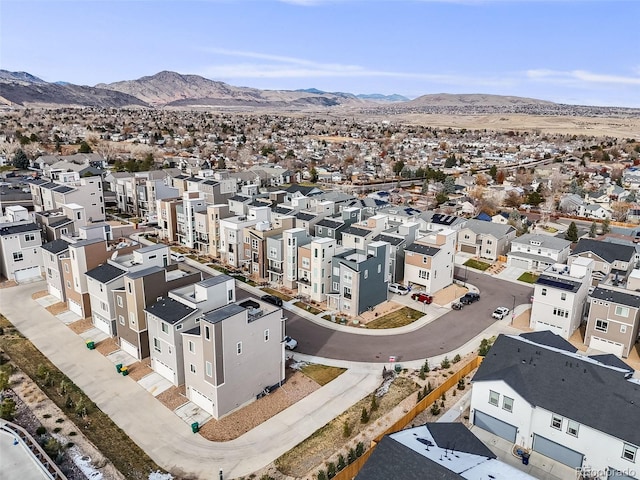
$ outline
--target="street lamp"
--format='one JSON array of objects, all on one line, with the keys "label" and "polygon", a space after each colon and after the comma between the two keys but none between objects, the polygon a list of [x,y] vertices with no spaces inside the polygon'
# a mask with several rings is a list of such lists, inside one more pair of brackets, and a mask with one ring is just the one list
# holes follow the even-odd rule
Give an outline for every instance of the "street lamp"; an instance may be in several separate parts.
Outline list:
[{"label": "street lamp", "polygon": [[515,310],[516,300],[516,296],[512,294],[511,296],[513,297],[513,305],[511,319],[510,325],[512,325],[515,318]]}]

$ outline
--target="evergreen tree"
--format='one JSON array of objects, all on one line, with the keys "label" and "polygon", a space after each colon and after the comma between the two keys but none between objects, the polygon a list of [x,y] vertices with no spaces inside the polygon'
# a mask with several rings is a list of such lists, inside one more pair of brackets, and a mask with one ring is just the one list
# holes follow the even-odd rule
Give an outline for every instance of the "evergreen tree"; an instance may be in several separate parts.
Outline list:
[{"label": "evergreen tree", "polygon": [[594,221],[593,221],[590,227],[589,233],[589,237],[592,238],[596,237],[597,233],[597,223]]},{"label": "evergreen tree", "polygon": [[26,170],[29,166],[29,160],[23,149],[19,149],[15,152],[12,163],[15,168],[22,170]]},{"label": "evergreen tree", "polygon": [[571,222],[565,234],[565,239],[566,239],[572,242],[576,242],[578,239],[578,231],[575,222]]}]

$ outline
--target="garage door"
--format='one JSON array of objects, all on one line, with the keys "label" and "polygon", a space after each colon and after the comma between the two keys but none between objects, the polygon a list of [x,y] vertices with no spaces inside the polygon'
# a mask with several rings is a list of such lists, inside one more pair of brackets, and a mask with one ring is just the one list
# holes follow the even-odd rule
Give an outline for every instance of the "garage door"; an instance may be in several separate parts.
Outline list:
[{"label": "garage door", "polygon": [[48,293],[54,296],[60,300],[62,300],[62,294],[60,290],[60,289],[57,288],[52,286],[53,285],[48,285]]},{"label": "garage door", "polygon": [[470,253],[476,255],[477,253],[477,247],[474,245],[466,245],[462,244],[461,246],[460,244],[460,251],[464,253]]},{"label": "garage door", "polygon": [[14,278],[17,283],[25,282],[28,281],[33,280],[40,277],[40,266],[35,266],[31,267],[14,271]]},{"label": "garage door", "polygon": [[514,267],[526,269],[530,268],[528,260],[510,256],[508,258],[509,262],[509,266]]},{"label": "garage door", "polygon": [[99,315],[94,313],[93,318],[93,322],[96,328],[110,336],[112,336],[111,327],[111,322],[107,319]]},{"label": "garage door", "polygon": [[175,385],[175,374],[172,368],[160,361],[155,358],[153,362],[153,367],[155,371],[170,381]]},{"label": "garage door", "polygon": [[483,412],[476,410],[474,416],[474,425],[475,425],[515,444],[517,428],[514,426],[502,421]]},{"label": "garage door", "polygon": [[583,454],[538,435],[534,434],[533,450],[539,453],[566,465],[573,468],[578,468],[582,467],[583,459]]},{"label": "garage door", "polygon": [[610,353],[620,357],[623,355],[624,345],[620,343],[614,342],[600,337],[592,336],[589,347],[606,353]]},{"label": "garage door", "polygon": [[138,350],[136,346],[125,340],[121,338],[120,339],[120,346],[122,350],[137,359],[139,358],[138,354]]},{"label": "garage door", "polygon": [[214,415],[213,406],[213,402],[207,397],[195,389],[189,386],[189,397],[192,402],[204,410],[209,414]]},{"label": "garage door", "polygon": [[548,330],[556,334],[561,336],[563,335],[563,331],[561,327],[544,322],[540,321],[536,321],[534,325],[534,330],[537,331],[543,331]]},{"label": "garage door", "polygon": [[68,304],[70,311],[71,311],[82,317],[83,316],[82,307],[80,304],[72,300],[69,300]]}]

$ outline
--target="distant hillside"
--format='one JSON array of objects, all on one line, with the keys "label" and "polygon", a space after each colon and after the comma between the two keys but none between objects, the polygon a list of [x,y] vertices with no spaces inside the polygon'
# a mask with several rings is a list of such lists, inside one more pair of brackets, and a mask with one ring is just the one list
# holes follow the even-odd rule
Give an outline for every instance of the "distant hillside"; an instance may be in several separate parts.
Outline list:
[{"label": "distant hillside", "polygon": [[354,95],[339,94],[311,91],[262,90],[244,87],[237,87],[221,82],[210,80],[197,75],[184,75],[174,72],[164,71],[155,75],[143,77],[136,80],[124,81],[108,84],[100,84],[96,87],[122,92],[134,96],[151,105],[184,107],[193,106],[261,106],[278,107],[333,106],[348,103],[361,103]]},{"label": "distant hillside", "polygon": [[427,106],[456,107],[468,106],[483,107],[510,107],[516,105],[553,105],[553,102],[522,97],[484,94],[449,94],[442,93],[438,94],[430,94],[421,96],[413,100],[406,102],[408,106],[416,107]]},{"label": "distant hillside", "polygon": [[397,94],[386,95],[380,94],[357,94],[356,97],[365,100],[380,102],[405,102],[411,100],[404,96]]},{"label": "distant hillside", "polygon": [[6,104],[15,104],[23,106],[88,106],[118,108],[133,106],[146,106],[144,102],[134,97],[118,92],[93,87],[54,83],[48,83],[26,72],[10,72],[0,69],[0,102]]}]

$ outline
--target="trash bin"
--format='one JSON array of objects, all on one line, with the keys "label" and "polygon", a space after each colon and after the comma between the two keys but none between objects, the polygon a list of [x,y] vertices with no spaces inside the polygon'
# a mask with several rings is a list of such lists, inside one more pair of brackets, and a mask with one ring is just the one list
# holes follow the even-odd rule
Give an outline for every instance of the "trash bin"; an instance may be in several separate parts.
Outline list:
[{"label": "trash bin", "polygon": [[199,431],[199,423],[197,422],[195,422],[191,424],[191,428],[193,433],[198,433]]},{"label": "trash bin", "polygon": [[89,339],[86,343],[87,348],[90,350],[96,349],[95,348],[95,342],[90,340]]},{"label": "trash bin", "polygon": [[121,371],[123,366],[124,365],[120,363],[115,365],[117,373],[121,373]]},{"label": "trash bin", "polygon": [[522,464],[524,465],[528,465],[529,463],[530,454],[525,452],[522,455]]},{"label": "trash bin", "polygon": [[120,372],[123,376],[127,376],[129,373],[128,367],[127,366],[123,366],[120,370]]}]

